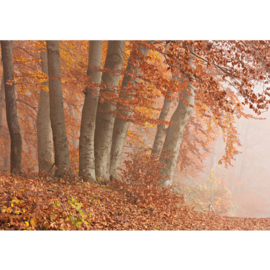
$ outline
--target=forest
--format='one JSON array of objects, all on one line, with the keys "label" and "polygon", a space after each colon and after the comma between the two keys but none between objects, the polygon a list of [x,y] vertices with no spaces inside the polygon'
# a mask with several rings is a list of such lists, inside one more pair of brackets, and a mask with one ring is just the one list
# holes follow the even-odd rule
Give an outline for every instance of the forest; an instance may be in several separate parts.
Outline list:
[{"label": "forest", "polygon": [[270,230],[270,204],[269,161],[268,110],[270,102],[270,42],[265,40],[60,40],[5,40],[1,42],[0,139],[0,230]]}]

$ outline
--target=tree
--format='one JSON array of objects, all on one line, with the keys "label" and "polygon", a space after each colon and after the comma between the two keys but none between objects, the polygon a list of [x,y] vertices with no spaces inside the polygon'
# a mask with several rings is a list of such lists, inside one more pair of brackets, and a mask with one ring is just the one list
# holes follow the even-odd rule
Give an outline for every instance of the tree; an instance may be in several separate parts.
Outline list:
[{"label": "tree", "polygon": [[4,76],[5,92],[6,110],[7,120],[11,141],[10,172],[13,174],[20,174],[21,172],[22,143],[22,139],[19,125],[17,116],[17,112],[16,99],[14,85],[13,69],[12,56],[12,52],[11,41],[1,41],[1,45],[3,65]]},{"label": "tree", "polygon": [[2,78],[1,83],[0,99],[0,134],[2,134],[3,124],[3,112],[5,101],[5,97],[4,78]]},{"label": "tree", "polygon": [[[98,103],[99,87],[93,87],[92,88],[88,87],[84,90],[85,95],[85,99],[82,112],[81,129],[79,145],[79,175],[82,176],[85,181],[96,182],[95,164],[94,145],[94,139],[96,123],[96,115]],[[87,74],[89,78],[89,82],[92,82],[96,84],[101,84],[101,71],[95,68],[101,68],[102,60],[102,41],[90,41],[89,46],[88,69]]]},{"label": "tree", "polygon": [[[89,70],[90,62],[95,60],[86,56],[89,52],[89,41],[61,41],[59,45],[61,70],[58,76],[52,76],[51,80],[61,77],[62,99],[64,116],[61,121],[65,124],[67,143],[70,159],[70,167],[87,181],[98,179],[120,178],[118,168],[126,168],[123,162],[127,159],[126,153],[136,148],[148,148],[147,156],[151,151],[158,156],[165,153],[164,138],[170,129],[180,130],[176,123],[168,120],[178,105],[177,96],[183,97],[183,104],[190,109],[183,95],[188,82],[194,86],[194,109],[184,128],[176,159],[177,172],[183,177],[195,177],[204,166],[203,162],[212,143],[216,138],[217,129],[220,129],[226,142],[225,153],[220,161],[228,165],[234,155],[238,153],[236,147],[240,144],[235,126],[235,117],[248,117],[242,110],[245,103],[258,112],[268,107],[268,88],[263,94],[254,92],[254,82],[267,84],[266,72],[270,62],[267,53],[269,44],[267,42],[247,41],[116,41],[103,42],[102,63],[96,68],[92,68],[91,72],[102,76],[103,81],[94,82]],[[47,79],[39,63],[40,54],[47,42],[39,41],[15,41],[13,44],[14,56],[13,60],[15,81],[17,93],[18,118],[24,141],[23,156],[23,166],[34,171],[37,164],[36,130],[36,120],[40,90],[46,91],[45,83]],[[96,125],[85,129],[84,119],[88,119],[89,114],[83,112],[81,124],[77,115],[82,109],[84,104],[87,112],[93,109],[92,122],[96,121]],[[84,96],[83,92],[97,93],[94,103],[99,99],[97,113],[95,118],[95,106],[86,106],[88,95]],[[91,162],[81,156],[88,146],[92,150]],[[94,145],[83,140],[83,133],[95,138]],[[79,151],[76,142],[81,127],[81,145]],[[180,82],[172,78],[172,74],[181,78],[185,78],[187,82]],[[188,63],[190,54],[193,58],[193,68]],[[92,172],[83,174],[84,166]],[[149,148],[155,138],[153,150]],[[164,108],[159,116],[163,101]],[[154,133],[156,124],[158,133]],[[96,160],[92,158],[94,150]],[[167,149],[172,154],[176,151]],[[86,175],[92,175],[89,179]]]},{"label": "tree", "polygon": [[[40,95],[38,107],[37,120],[37,126],[38,148],[38,158],[39,172],[44,171],[48,172],[52,169],[53,161],[53,141],[51,124],[50,117],[50,108],[49,93],[42,89],[40,89]],[[47,51],[45,51],[40,53],[42,72],[48,76],[48,70]],[[48,86],[48,82],[46,81],[42,83],[46,87]]]},{"label": "tree", "polygon": [[[172,125],[168,127],[161,155],[160,161],[164,164],[164,169],[163,167],[162,173],[165,177],[164,182],[165,185],[172,184],[174,170],[178,159],[178,154],[180,147],[185,126],[191,115],[193,109],[195,96],[194,89],[190,82],[188,84],[188,89],[183,88],[182,93],[182,97],[179,97],[178,105],[173,115],[172,116],[170,121]],[[180,77],[174,74],[174,79],[180,81]]]},{"label": "tree", "polygon": [[[152,154],[156,156],[159,156],[162,149],[164,136],[166,135],[167,129],[166,129],[164,124],[161,124],[157,126],[157,129],[153,146]],[[164,101],[162,110],[159,117],[159,120],[166,121],[170,108],[171,102],[172,101],[171,98],[164,97]]]},{"label": "tree", "polygon": [[3,155],[4,160],[3,169],[5,171],[7,171],[9,162],[8,159],[8,154],[7,152],[9,145],[4,138],[8,137],[9,135],[7,131],[6,126],[4,126],[4,114],[5,96],[5,90],[4,79],[3,76],[1,82],[0,101],[0,135],[2,138],[1,144],[1,148]]},{"label": "tree", "polygon": [[[131,122],[121,117],[117,116],[116,117],[114,124],[112,140],[111,154],[110,161],[110,178],[114,178],[119,179],[118,169],[121,165],[121,162],[123,153],[123,149],[128,129]],[[119,97],[123,99],[129,99],[133,100],[135,98],[131,95],[135,93],[130,93],[127,89],[129,84],[133,85],[140,81],[137,76],[141,76],[142,72],[139,68],[139,64],[142,60],[140,55],[147,56],[149,49],[143,45],[138,45],[136,43],[135,47],[131,53],[123,80],[122,85],[120,92]],[[119,113],[127,117],[131,116],[131,110],[128,109],[127,106],[123,105],[119,102],[117,103],[118,113]],[[133,79],[133,77],[137,77],[137,79]],[[138,47],[136,49],[136,44]],[[135,58],[137,62],[134,61]]]},{"label": "tree", "polygon": [[[96,118],[95,141],[95,163],[96,177],[105,181],[109,179],[110,153],[111,153],[112,137],[115,118],[114,112],[116,111],[116,106],[112,102],[113,98],[117,97],[117,89],[121,75],[123,63],[123,58],[125,47],[125,41],[109,41],[108,46],[105,67],[106,70],[103,73],[102,78],[102,82],[106,85],[105,89],[100,90],[104,96],[99,99],[98,108]],[[108,100],[104,100],[105,96]]]},{"label": "tree", "polygon": [[56,166],[55,175],[60,177],[69,172],[70,168],[69,153],[68,141],[67,137],[66,130],[64,115],[63,98],[62,94],[61,71],[60,60],[59,41],[47,41],[48,68],[49,86],[50,108],[50,117],[52,128],[55,153],[55,168]]}]

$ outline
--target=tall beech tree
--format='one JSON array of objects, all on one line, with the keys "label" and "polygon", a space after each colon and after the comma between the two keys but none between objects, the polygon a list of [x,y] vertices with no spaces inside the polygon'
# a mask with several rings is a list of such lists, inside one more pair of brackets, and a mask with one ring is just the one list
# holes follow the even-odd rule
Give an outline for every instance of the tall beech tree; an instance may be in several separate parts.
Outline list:
[{"label": "tall beech tree", "polygon": [[[53,140],[51,124],[50,115],[50,108],[49,93],[42,89],[40,89],[40,95],[38,107],[37,120],[37,126],[38,148],[38,156],[39,172],[44,171],[49,172],[52,167],[54,159],[53,146]],[[48,76],[48,69],[47,50],[40,53],[42,72]],[[44,81],[43,84],[46,87],[48,87],[48,81]]]},{"label": "tall beech tree", "polygon": [[2,58],[3,62],[3,67],[5,90],[6,112],[7,120],[11,141],[10,169],[11,174],[20,174],[22,169],[21,167],[22,147],[22,140],[20,128],[18,121],[17,114],[16,98],[14,86],[13,66],[12,57],[12,48],[11,41],[1,41]]},{"label": "tall beech tree", "polygon": [[[79,146],[79,175],[82,176],[85,181],[96,182],[95,164],[94,143],[94,139],[96,123],[96,115],[99,97],[98,97],[100,88],[93,86],[92,88],[88,87],[84,90],[85,98],[82,113],[81,128]],[[92,82],[98,85],[101,83],[101,71],[96,69],[97,68],[101,69],[102,59],[102,41],[90,41],[89,46],[88,67],[87,74],[89,78],[89,82]]]},{"label": "tall beech tree", "polygon": [[[130,122],[118,116],[117,115],[114,124],[112,142],[110,164],[110,177],[112,178],[119,179],[118,169],[121,165],[121,162],[123,153],[123,149],[129,126]],[[128,91],[128,85],[131,83],[133,86],[141,80],[137,76],[141,76],[142,72],[139,68],[139,63],[141,60],[140,54],[146,57],[150,49],[142,45],[138,45],[138,48],[135,47],[131,53],[123,80],[122,85],[120,92],[119,97],[123,99],[134,99],[134,95],[135,93]],[[123,115],[127,117],[131,116],[131,110],[126,106],[118,102],[117,104],[118,112]],[[135,71],[136,75],[137,79],[133,79],[132,76]]]},{"label": "tall beech tree", "polygon": [[116,111],[116,105],[112,101],[113,98],[117,97],[117,89],[121,75],[123,63],[123,58],[125,47],[125,41],[109,41],[108,44],[107,54],[105,64],[105,70],[102,75],[102,81],[106,86],[105,88],[100,90],[103,94],[107,96],[108,100],[106,101],[101,98],[99,100],[97,113],[96,118],[95,141],[95,167],[96,175],[97,179],[108,180],[109,178],[109,169],[113,130],[115,118],[114,112]]},{"label": "tall beech tree", "polygon": [[[191,115],[194,105],[195,95],[194,88],[191,83],[188,83],[187,90],[186,87],[182,90],[181,95],[179,98],[178,106],[172,116],[170,122],[173,124],[168,127],[161,155],[160,160],[164,165],[162,172],[165,178],[163,183],[167,185],[170,184],[171,186],[173,179],[173,175],[177,161],[181,142],[182,140],[184,129]],[[180,78],[179,75],[173,75],[173,79],[178,80],[178,81],[183,80],[183,77]],[[192,60],[191,57],[190,64]]]},{"label": "tall beech tree", "polygon": [[50,109],[50,117],[53,135],[54,146],[55,154],[55,175],[59,177],[63,176],[65,173],[69,173],[70,169],[69,153],[69,149],[67,136],[65,123],[64,112],[61,77],[60,55],[59,46],[59,41],[46,41],[47,47],[48,67],[49,87]]}]

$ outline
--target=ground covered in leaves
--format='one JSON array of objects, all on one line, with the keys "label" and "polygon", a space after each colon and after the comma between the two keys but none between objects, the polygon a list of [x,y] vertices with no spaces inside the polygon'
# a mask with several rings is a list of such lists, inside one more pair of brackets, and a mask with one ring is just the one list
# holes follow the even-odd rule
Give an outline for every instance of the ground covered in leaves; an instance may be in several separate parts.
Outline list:
[{"label": "ground covered in leaves", "polygon": [[182,195],[176,194],[167,188],[161,187],[153,182],[142,185],[113,181],[108,185],[89,184],[78,181],[48,181],[46,177],[19,177],[0,175],[0,230],[7,230],[270,230],[270,218],[244,218],[220,216],[213,213],[203,213],[192,210],[183,203]]}]

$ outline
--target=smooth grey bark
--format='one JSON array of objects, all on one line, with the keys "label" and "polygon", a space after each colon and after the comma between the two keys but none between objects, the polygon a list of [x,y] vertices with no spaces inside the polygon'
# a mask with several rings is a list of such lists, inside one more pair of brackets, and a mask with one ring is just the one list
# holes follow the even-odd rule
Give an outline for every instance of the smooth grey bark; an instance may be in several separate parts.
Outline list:
[{"label": "smooth grey bark", "polygon": [[[94,141],[96,121],[96,116],[99,97],[98,96],[100,91],[99,87],[94,87],[91,89],[87,86],[85,90],[85,98],[82,113],[81,127],[79,145],[79,175],[86,181],[92,182],[96,182],[95,163],[94,145]],[[87,74],[89,77],[89,81],[97,84],[101,84],[101,71],[98,71],[92,68],[94,67],[101,68],[102,64],[102,41],[89,41],[89,48],[88,69]]]},{"label": "smooth grey bark", "polygon": [[[193,107],[187,106],[184,102],[185,99],[188,103],[188,104],[194,106],[194,95],[195,95],[193,86],[188,82],[189,93],[185,89],[181,91],[182,95],[181,98],[176,109],[172,116],[170,121],[172,125],[168,127],[161,155],[160,160],[164,165],[162,172],[164,176],[164,182],[161,184],[167,185],[171,185],[173,181],[173,175],[176,165],[178,157],[180,145],[182,140],[184,129],[193,111]],[[180,80],[179,76],[174,75],[172,79]]]},{"label": "smooth grey bark", "polygon": [[[158,156],[160,153],[162,149],[164,136],[166,135],[166,133],[167,129],[165,128],[164,124],[160,124],[159,126],[158,124],[154,142],[152,152],[153,155]],[[166,118],[169,112],[171,103],[171,99],[164,97],[164,101],[162,110],[160,114],[159,119],[160,120],[166,121]]]},{"label": "smooth grey bark", "polygon": [[[114,123],[112,143],[111,151],[110,166],[110,179],[119,179],[119,175],[118,168],[120,167],[122,158],[124,145],[130,123],[129,121],[125,121],[117,116]],[[140,81],[137,79],[133,80],[131,76],[132,74],[132,69],[136,69],[138,75],[140,76],[143,73],[139,70],[138,66],[134,66],[130,57],[126,70],[129,74],[125,74],[123,80],[121,89],[119,94],[121,98],[133,99],[133,95],[127,94],[125,89],[131,81],[133,85]],[[131,116],[131,111],[127,107],[119,103],[117,105],[118,109],[122,115]],[[147,57],[149,49],[142,45],[138,45],[138,49],[140,53]],[[139,61],[142,59],[138,59]]]},{"label": "smooth grey bark", "polygon": [[[116,111],[116,106],[110,102],[104,101],[103,104],[99,98],[97,114],[96,118],[95,141],[95,168],[96,176],[97,180],[107,181],[109,178],[110,156],[114,123],[115,119],[115,115],[111,114]],[[122,70],[123,62],[123,58],[125,46],[125,41],[108,41],[108,47],[107,54],[105,64],[105,68],[111,71]],[[102,81],[106,86],[106,88],[100,91],[110,94],[115,94],[119,83],[120,78],[120,74],[105,71],[102,75]]]},{"label": "smooth grey bark", "polygon": [[50,117],[53,135],[54,148],[55,152],[55,176],[60,177],[66,173],[70,173],[70,169],[69,150],[64,115],[63,98],[62,94],[61,71],[60,60],[59,41],[46,41],[47,47],[48,66],[49,88],[50,110]]},{"label": "smooth grey bark", "polygon": [[14,84],[13,70],[12,55],[12,47],[10,41],[1,41],[2,56],[3,64],[5,91],[6,110],[7,120],[11,141],[10,169],[11,174],[20,174],[21,172],[22,143],[22,139],[19,125],[17,115],[16,97],[15,93]]},{"label": "smooth grey bark", "polygon": [[[75,137],[77,135],[77,131],[76,129],[72,129],[72,146],[76,148],[78,148],[79,144],[79,140]],[[77,114],[77,112],[74,107],[75,106],[71,106],[70,109],[70,113],[74,118],[77,121],[79,121]]]},{"label": "smooth grey bark", "polygon": [[[39,172],[46,171],[44,172],[49,172],[52,168],[54,160],[53,153],[53,140],[51,124],[50,117],[50,106],[49,93],[41,89],[40,90],[40,95],[38,107],[37,120],[37,128],[38,150],[38,158]],[[48,76],[48,69],[47,52],[45,51],[40,53],[42,72]],[[48,82],[41,83],[45,86],[48,86]]]}]

